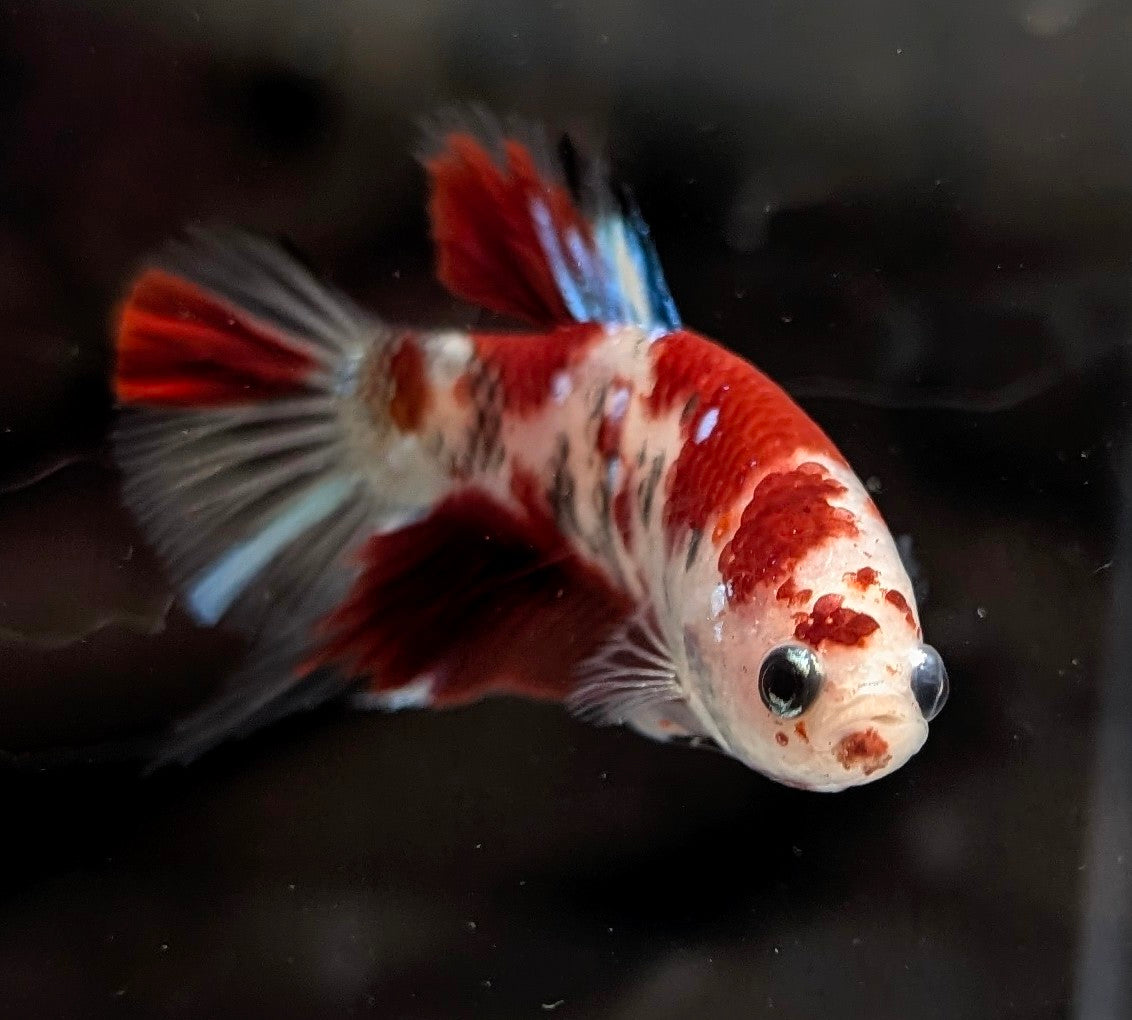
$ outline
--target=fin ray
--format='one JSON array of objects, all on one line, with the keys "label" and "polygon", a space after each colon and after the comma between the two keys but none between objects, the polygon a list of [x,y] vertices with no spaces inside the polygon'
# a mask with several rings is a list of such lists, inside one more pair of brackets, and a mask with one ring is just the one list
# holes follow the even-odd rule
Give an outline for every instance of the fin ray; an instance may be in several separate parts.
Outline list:
[{"label": "fin ray", "polygon": [[591,657],[581,663],[577,671],[578,685],[567,700],[568,707],[581,718],[597,724],[618,725],[632,722],[643,710],[685,703],[677,667],[656,622],[651,607],[644,606],[615,629]]}]

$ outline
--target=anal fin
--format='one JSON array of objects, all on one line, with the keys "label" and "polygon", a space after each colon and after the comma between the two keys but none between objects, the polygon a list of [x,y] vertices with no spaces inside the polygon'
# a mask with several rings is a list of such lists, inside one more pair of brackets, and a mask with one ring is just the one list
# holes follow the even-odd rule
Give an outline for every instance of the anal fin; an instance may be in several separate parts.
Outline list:
[{"label": "anal fin", "polygon": [[451,496],[426,517],[395,532],[372,536],[362,552],[362,569],[348,597],[321,625],[325,640],[310,666],[332,666],[369,680],[370,702],[392,708],[413,705],[449,706],[471,702],[490,693],[510,693],[540,699],[564,700],[577,684],[577,668],[631,609],[630,602],[594,569],[580,560],[544,522],[527,518],[472,488]]}]

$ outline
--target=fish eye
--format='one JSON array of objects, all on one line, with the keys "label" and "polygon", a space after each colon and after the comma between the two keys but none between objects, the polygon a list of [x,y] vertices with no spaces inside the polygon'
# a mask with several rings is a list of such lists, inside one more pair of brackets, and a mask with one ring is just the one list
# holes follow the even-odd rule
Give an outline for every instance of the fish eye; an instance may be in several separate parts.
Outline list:
[{"label": "fish eye", "polygon": [[911,677],[911,689],[925,721],[931,721],[942,709],[948,697],[949,691],[949,677],[941,657],[933,647],[925,644],[919,648]]},{"label": "fish eye", "polygon": [[763,661],[759,673],[759,691],[763,702],[774,715],[783,718],[791,718],[800,715],[812,704],[818,693],[823,678],[820,661],[811,649],[797,645],[784,645],[772,650]]}]

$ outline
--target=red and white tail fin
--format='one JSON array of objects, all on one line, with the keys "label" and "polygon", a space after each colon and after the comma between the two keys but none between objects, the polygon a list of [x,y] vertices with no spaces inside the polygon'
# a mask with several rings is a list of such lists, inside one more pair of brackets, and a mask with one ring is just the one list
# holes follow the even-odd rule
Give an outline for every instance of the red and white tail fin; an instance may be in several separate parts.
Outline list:
[{"label": "red and white tail fin", "polygon": [[253,639],[253,651],[221,699],[181,725],[161,750],[160,759],[189,758],[221,738],[341,689],[348,678],[304,675],[297,667],[308,652],[312,629],[346,595],[358,570],[352,554],[368,536],[408,520],[421,508],[398,504],[396,478],[387,486],[373,484],[381,462],[381,426],[365,416],[354,394],[362,362],[393,334],[341,296],[331,292],[276,246],[235,231],[195,231],[184,241],[171,245],[139,275],[119,313],[115,391],[125,411],[115,438],[116,456],[125,476],[124,497],[167,566],[191,614],[200,624],[233,627]]}]

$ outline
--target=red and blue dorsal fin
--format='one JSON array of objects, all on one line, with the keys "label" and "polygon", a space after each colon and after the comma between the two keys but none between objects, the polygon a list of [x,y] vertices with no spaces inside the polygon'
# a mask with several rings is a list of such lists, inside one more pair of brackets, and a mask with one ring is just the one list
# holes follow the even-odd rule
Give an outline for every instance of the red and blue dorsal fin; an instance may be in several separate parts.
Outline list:
[{"label": "red and blue dorsal fin", "polygon": [[424,160],[432,186],[429,213],[438,255],[438,277],[453,293],[484,307],[544,327],[577,321],[635,325],[661,334],[681,325],[645,223],[633,204],[616,202],[598,161],[587,161],[582,167],[577,195],[570,190],[561,161],[551,158],[544,134],[534,126],[517,121],[507,130],[481,111],[447,117],[441,126],[431,126]]}]

